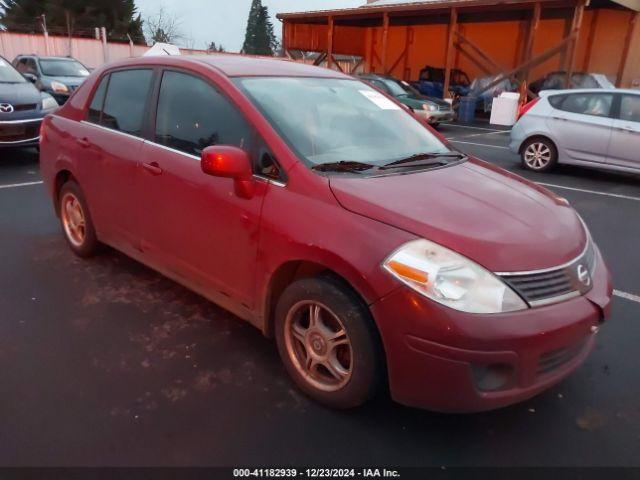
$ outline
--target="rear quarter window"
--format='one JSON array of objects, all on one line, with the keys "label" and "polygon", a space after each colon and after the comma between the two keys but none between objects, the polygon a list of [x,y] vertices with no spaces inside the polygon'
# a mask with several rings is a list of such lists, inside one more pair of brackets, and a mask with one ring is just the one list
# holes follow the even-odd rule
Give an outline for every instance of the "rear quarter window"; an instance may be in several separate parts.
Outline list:
[{"label": "rear quarter window", "polygon": [[567,112],[592,116],[607,117],[610,115],[613,102],[613,94],[609,93],[572,93],[559,96],[560,100],[554,105],[551,101],[550,97],[549,101],[555,108]]}]

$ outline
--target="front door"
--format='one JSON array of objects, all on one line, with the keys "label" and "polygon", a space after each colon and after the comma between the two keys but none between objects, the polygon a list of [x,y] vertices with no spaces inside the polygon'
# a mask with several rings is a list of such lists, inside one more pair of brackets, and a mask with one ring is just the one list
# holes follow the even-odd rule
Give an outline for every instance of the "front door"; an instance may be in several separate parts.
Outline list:
[{"label": "front door", "polygon": [[626,94],[621,96],[621,100],[619,114],[613,123],[612,137],[609,149],[608,163],[620,166],[640,169],[640,94]]},{"label": "front door", "polygon": [[547,121],[550,129],[556,138],[561,159],[573,160],[581,162],[600,163],[606,163],[607,151],[610,140],[613,120],[610,116],[614,95],[610,93],[572,93],[550,98],[550,103],[555,107]]},{"label": "front door", "polygon": [[250,199],[239,198],[235,193],[233,179],[208,176],[201,171],[200,157],[203,150],[210,145],[235,145],[251,152],[254,132],[234,105],[207,81],[191,74],[168,70],[163,73],[158,95],[155,131],[153,141],[145,142],[141,158],[142,164],[140,186],[144,214],[141,220],[142,247],[145,254],[157,268],[210,298],[239,313],[243,309],[248,311],[253,308],[254,286],[253,277],[256,259],[262,205],[269,183],[257,181],[256,195]]}]

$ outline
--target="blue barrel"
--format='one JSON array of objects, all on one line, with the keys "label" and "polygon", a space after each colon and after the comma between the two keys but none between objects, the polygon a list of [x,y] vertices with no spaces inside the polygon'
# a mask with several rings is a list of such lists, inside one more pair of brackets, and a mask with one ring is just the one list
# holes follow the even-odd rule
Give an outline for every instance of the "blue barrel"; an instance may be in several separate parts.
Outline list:
[{"label": "blue barrel", "polygon": [[477,97],[468,96],[464,97],[461,97],[459,103],[458,117],[458,121],[462,123],[473,123],[475,118],[475,114],[476,106],[478,99]]}]

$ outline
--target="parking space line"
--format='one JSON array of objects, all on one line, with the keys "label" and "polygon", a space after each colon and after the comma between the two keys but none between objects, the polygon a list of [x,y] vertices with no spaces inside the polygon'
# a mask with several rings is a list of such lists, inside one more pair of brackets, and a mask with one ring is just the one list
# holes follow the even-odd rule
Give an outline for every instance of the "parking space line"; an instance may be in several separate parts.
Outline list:
[{"label": "parking space line", "polygon": [[504,134],[510,134],[510,131],[506,130],[507,131],[503,131],[499,130],[501,131],[496,131],[479,133],[461,136],[456,138],[463,138],[482,137],[491,135]]},{"label": "parking space line", "polygon": [[492,129],[483,127],[479,127],[467,125],[454,124],[448,123],[442,123],[442,125],[453,127],[466,129],[481,130],[491,132],[502,132],[506,130],[504,130]]},{"label": "parking space line", "polygon": [[615,296],[628,300],[632,301],[636,303],[640,303],[640,296],[625,292],[617,290],[614,290],[613,293]]},{"label": "parking space line", "polygon": [[35,182],[30,182],[20,183],[14,184],[0,185],[0,189],[2,189],[17,188],[30,186],[43,184],[43,181],[37,181]]},{"label": "parking space line", "polygon": [[509,147],[503,146],[494,145],[490,145],[479,143],[469,142],[456,140],[453,138],[447,138],[450,142],[455,143],[465,144],[479,146],[498,149],[509,150]]},{"label": "parking space line", "polygon": [[586,193],[597,195],[606,196],[610,197],[636,201],[640,201],[640,197],[636,197],[627,195],[611,193],[602,192],[591,190],[578,188],[545,183],[539,182],[535,182],[542,186],[562,189],[581,192]]}]

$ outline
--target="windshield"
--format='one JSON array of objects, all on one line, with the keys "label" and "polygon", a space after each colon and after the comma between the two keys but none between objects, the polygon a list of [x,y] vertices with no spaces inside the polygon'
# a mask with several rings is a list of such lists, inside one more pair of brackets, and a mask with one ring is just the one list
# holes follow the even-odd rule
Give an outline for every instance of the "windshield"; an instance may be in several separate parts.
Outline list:
[{"label": "windshield", "polygon": [[451,151],[404,109],[364,83],[356,80],[315,78],[261,77],[236,79],[239,85],[307,165],[311,167],[337,162],[359,162],[379,166],[398,160],[426,153],[439,154]]},{"label": "windshield", "polygon": [[384,79],[382,80],[389,90],[392,96],[406,96],[408,93],[399,83],[394,80],[390,79]]},{"label": "windshield", "polygon": [[8,63],[4,59],[0,58],[0,83],[22,83],[26,81],[23,76]]},{"label": "windshield", "polygon": [[89,75],[89,71],[81,64],[75,60],[59,59],[40,59],[40,67],[43,74],[47,76],[76,77],[85,77]]}]

